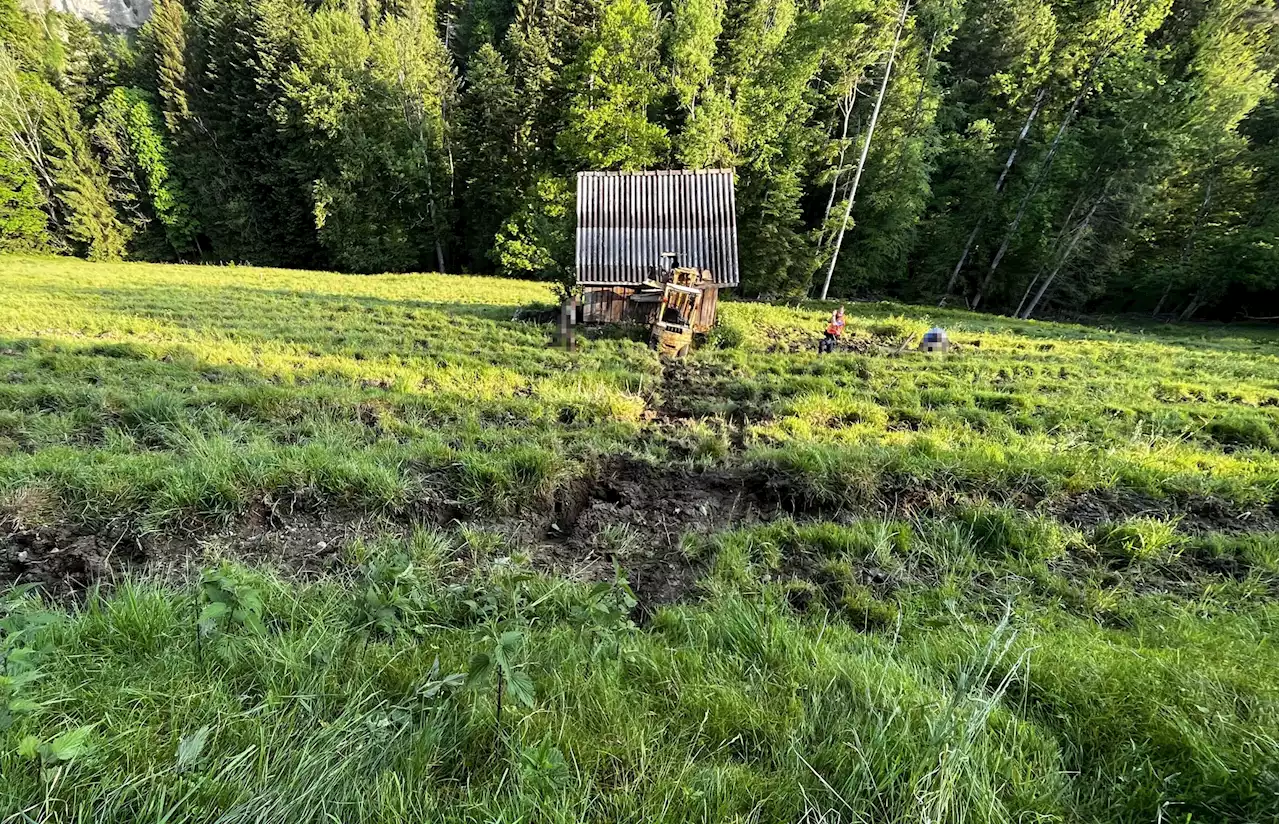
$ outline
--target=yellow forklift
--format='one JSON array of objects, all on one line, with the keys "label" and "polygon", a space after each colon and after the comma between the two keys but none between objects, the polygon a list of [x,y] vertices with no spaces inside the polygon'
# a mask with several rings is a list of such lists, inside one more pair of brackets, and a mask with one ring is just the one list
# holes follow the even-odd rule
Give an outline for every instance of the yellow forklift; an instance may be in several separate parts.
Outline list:
[{"label": "yellow forklift", "polygon": [[665,252],[661,255],[664,265],[661,280],[645,280],[630,298],[643,312],[650,305],[657,304],[648,314],[652,319],[649,344],[661,357],[680,358],[687,356],[692,346],[695,321],[699,313],[704,292],[702,286],[712,281],[711,271],[675,265],[675,253]]}]

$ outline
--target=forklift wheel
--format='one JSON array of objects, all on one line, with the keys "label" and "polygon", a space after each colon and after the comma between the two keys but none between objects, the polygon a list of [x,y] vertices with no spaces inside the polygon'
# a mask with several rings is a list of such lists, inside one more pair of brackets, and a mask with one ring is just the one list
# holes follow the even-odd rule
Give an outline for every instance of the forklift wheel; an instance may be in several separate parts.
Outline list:
[{"label": "forklift wheel", "polygon": [[686,344],[679,349],[677,353],[677,358],[685,358],[689,353],[690,348],[688,344]]}]

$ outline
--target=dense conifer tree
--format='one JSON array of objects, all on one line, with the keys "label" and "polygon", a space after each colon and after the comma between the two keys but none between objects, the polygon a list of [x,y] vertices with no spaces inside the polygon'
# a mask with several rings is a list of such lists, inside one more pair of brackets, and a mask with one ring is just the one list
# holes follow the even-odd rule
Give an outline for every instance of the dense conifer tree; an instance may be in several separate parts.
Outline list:
[{"label": "dense conifer tree", "polygon": [[112,35],[55,12],[36,15],[0,1],[0,248],[62,251],[90,256],[251,262],[371,272],[440,269],[566,279],[571,271],[575,171],[586,169],[732,168],[736,172],[742,287],[747,294],[800,295],[821,287],[834,256],[830,294],[949,301],[1012,314],[1120,310],[1183,318],[1272,316],[1277,295],[1276,8],[1249,0],[922,0],[910,4],[895,46],[900,0],[434,0],[157,0],[150,20],[135,38]]}]

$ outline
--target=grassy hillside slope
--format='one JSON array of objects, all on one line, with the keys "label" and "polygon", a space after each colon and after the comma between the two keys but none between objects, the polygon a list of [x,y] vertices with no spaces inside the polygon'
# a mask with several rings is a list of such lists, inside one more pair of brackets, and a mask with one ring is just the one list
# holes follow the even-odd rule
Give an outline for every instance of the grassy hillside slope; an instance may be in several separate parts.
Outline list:
[{"label": "grassy hillside slope", "polygon": [[[1275,331],[1199,326],[1102,329],[884,304],[853,305],[842,351],[819,358],[814,349],[827,307],[724,303],[721,324],[687,363],[665,365],[622,330],[593,334],[569,354],[527,307],[552,300],[545,284],[432,275],[357,277],[323,273],[0,258],[0,588],[0,820],[167,821],[1262,821],[1277,813],[1277,363]],[[903,346],[933,323],[947,327],[957,351],[931,358]]]}]

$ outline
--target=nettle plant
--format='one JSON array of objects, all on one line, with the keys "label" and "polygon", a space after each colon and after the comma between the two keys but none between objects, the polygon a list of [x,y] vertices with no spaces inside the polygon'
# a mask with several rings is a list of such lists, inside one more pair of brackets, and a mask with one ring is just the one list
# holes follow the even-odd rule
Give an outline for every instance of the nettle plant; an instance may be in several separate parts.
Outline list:
[{"label": "nettle plant", "polygon": [[403,630],[419,631],[418,620],[426,606],[423,586],[413,559],[407,552],[396,551],[369,558],[362,566],[363,584],[358,591],[352,620],[353,626],[364,634],[366,641],[373,633],[391,637]]},{"label": "nettle plant", "polygon": [[[34,585],[15,586],[0,602],[0,732],[10,729],[21,716],[38,710],[42,705],[31,696],[30,686],[43,675],[37,666],[42,656],[52,650],[52,643],[39,631],[59,621],[61,617],[42,608],[26,596]],[[40,764],[42,777],[52,783],[70,763],[89,754],[93,750],[92,726],[80,726],[46,740],[30,734],[19,741],[18,756]]]},{"label": "nettle plant", "polygon": [[639,601],[621,568],[615,564],[615,573],[613,581],[599,582],[590,587],[584,599],[574,605],[570,612],[569,622],[579,629],[580,633],[595,632],[598,639],[616,632],[634,629],[635,625],[630,616]]},{"label": "nettle plant", "polygon": [[496,701],[495,739],[501,740],[503,701],[505,694],[510,694],[512,698],[529,708],[533,708],[535,697],[535,686],[518,657],[524,642],[524,632],[512,629],[504,630],[496,622],[487,625],[477,636],[481,650],[472,657],[465,680],[466,686],[481,690],[492,685],[495,691]]},{"label": "nettle plant", "polygon": [[10,729],[20,716],[38,710],[41,705],[31,697],[30,686],[43,675],[38,667],[39,660],[52,647],[42,640],[38,630],[57,622],[57,615],[41,608],[32,608],[33,602],[26,597],[35,584],[13,587],[0,604],[0,732]]},{"label": "nettle plant", "polygon": [[452,588],[472,617],[480,622],[474,641],[479,650],[471,658],[465,681],[467,687],[478,690],[493,688],[496,701],[495,739],[501,740],[504,697],[509,694],[515,701],[532,708],[535,698],[535,686],[519,658],[525,639],[523,616],[527,610],[536,608],[540,601],[530,601],[530,587],[535,576],[527,567],[504,561],[495,565],[491,576],[480,585]]},{"label": "nettle plant", "polygon": [[87,725],[74,728],[47,740],[43,740],[33,735],[27,735],[19,742],[18,751],[20,757],[39,764],[41,768],[41,774],[46,782],[54,783],[72,762],[83,759],[91,754],[95,748],[92,738],[93,726]]},{"label": "nettle plant", "polygon": [[199,608],[197,623],[197,639],[212,637],[219,632],[228,634],[238,629],[259,632],[263,630],[262,618],[263,604],[260,592],[243,573],[226,562],[217,568],[204,571],[201,576],[197,597]]},{"label": "nettle plant", "polygon": [[[467,687],[494,690],[496,705],[496,738],[501,738],[503,709],[506,696],[528,707],[533,707],[536,694],[535,685],[520,657],[526,641],[527,615],[534,615],[561,585],[533,598],[533,584],[537,576],[525,566],[504,563],[497,566],[492,577],[482,585],[466,589],[455,587],[465,606],[481,623],[475,641],[480,650],[472,657],[466,679]],[[615,566],[614,580],[592,585],[568,604],[565,620],[578,630],[580,637],[594,639],[596,652],[619,633],[635,628],[630,615],[638,601],[621,568]]]},{"label": "nettle plant", "polygon": [[457,584],[450,587],[451,594],[460,599],[472,619],[484,622],[492,622],[508,617],[519,617],[530,607],[530,586],[535,576],[529,568],[505,559],[494,565],[492,572],[483,583]]}]

